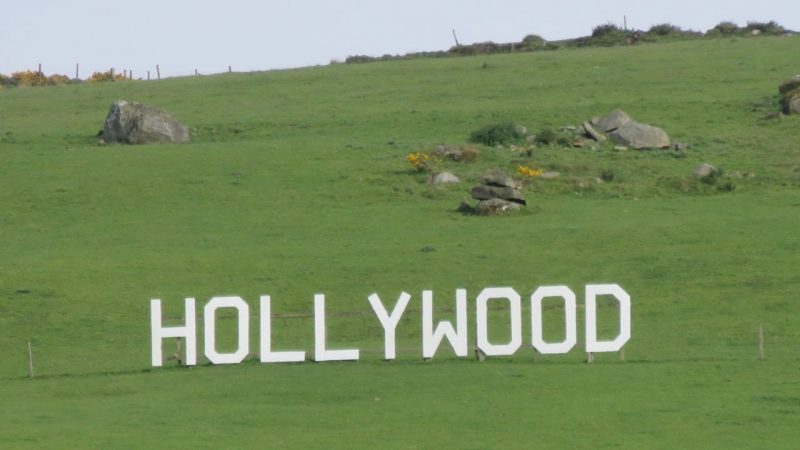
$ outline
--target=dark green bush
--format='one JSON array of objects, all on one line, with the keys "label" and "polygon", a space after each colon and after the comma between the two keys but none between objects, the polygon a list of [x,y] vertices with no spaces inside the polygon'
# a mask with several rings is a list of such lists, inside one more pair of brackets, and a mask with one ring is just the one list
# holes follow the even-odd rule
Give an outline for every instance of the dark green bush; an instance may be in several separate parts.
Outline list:
[{"label": "dark green bush", "polygon": [[593,28],[591,37],[597,38],[613,34],[620,33],[624,32],[618,27],[611,23],[606,23],[608,24],[599,25]]},{"label": "dark green bush", "polygon": [[653,26],[648,30],[648,34],[652,34],[660,36],[665,36],[682,33],[683,31],[680,27],[667,23],[659,24]]},{"label": "dark green bush", "polygon": [[744,30],[751,32],[757,29],[761,34],[772,35],[780,35],[786,32],[786,29],[775,21],[763,22],[750,22],[750,20]]},{"label": "dark green bush", "polygon": [[708,34],[713,35],[717,34],[724,35],[731,35],[739,33],[740,29],[736,24],[730,21],[723,21],[716,25],[715,27],[708,31]]},{"label": "dark green bush", "polygon": [[471,133],[469,140],[473,143],[482,144],[489,146],[503,145],[515,143],[520,141],[525,137],[521,127],[511,122],[500,123],[488,125]]},{"label": "dark green bush", "polygon": [[537,144],[546,145],[551,145],[556,143],[559,138],[558,134],[551,129],[545,128],[539,132],[536,136],[535,141]]}]

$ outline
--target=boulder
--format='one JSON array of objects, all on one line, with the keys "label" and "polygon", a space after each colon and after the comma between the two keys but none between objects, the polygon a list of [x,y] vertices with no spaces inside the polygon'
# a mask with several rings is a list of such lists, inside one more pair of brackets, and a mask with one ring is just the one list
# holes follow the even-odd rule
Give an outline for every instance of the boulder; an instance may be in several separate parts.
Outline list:
[{"label": "boulder", "polygon": [[784,98],[784,114],[800,114],[800,88],[799,88],[787,93]]},{"label": "boulder", "polygon": [[559,177],[561,173],[554,171],[550,171],[552,172],[545,172],[540,175],[540,178],[545,179],[554,179]]},{"label": "boulder", "polygon": [[598,131],[592,126],[590,122],[586,121],[588,122],[584,122],[582,126],[585,134],[593,139],[598,142],[603,142],[607,140],[606,136]]},{"label": "boulder", "polygon": [[151,143],[182,143],[189,142],[189,132],[187,127],[179,122],[168,113],[154,107],[135,102],[129,102],[122,100],[112,104],[105,121],[102,133],[103,140],[108,143],[146,144]]},{"label": "boulder", "polygon": [[520,190],[515,188],[483,185],[479,185],[472,189],[471,194],[473,198],[479,200],[500,199],[525,205],[526,201],[522,195]]},{"label": "boulder", "polygon": [[499,215],[506,215],[518,211],[522,206],[521,204],[500,199],[495,198],[491,199],[480,201],[475,209],[478,215],[486,216]]},{"label": "boulder", "polygon": [[432,176],[431,181],[432,184],[436,185],[452,183],[458,183],[461,181],[458,177],[453,174],[449,172],[441,172],[443,173],[438,173]]},{"label": "boulder", "polygon": [[798,74],[785,81],[779,86],[779,90],[780,94],[785,94],[798,88],[800,88],[800,74]]},{"label": "boulder", "polygon": [[596,128],[605,133],[610,132],[633,120],[628,114],[621,110],[617,109],[598,119],[596,124],[594,124]]},{"label": "boulder", "polygon": [[692,176],[699,179],[707,179],[711,178],[715,176],[719,173],[716,167],[710,164],[706,163],[702,163],[696,167],[693,171]]},{"label": "boulder", "polygon": [[464,161],[471,161],[477,158],[479,154],[478,150],[470,147],[459,147],[447,145],[437,145],[433,151],[433,154],[439,157],[459,162]]},{"label": "boulder", "polygon": [[516,189],[522,189],[522,182],[499,170],[493,170],[488,172],[481,177],[481,183],[485,185],[503,187],[508,187]]},{"label": "boulder", "polygon": [[628,122],[611,132],[609,136],[615,144],[621,145],[638,149],[651,149],[668,148],[670,145],[670,139],[664,130],[654,126],[633,122]]}]

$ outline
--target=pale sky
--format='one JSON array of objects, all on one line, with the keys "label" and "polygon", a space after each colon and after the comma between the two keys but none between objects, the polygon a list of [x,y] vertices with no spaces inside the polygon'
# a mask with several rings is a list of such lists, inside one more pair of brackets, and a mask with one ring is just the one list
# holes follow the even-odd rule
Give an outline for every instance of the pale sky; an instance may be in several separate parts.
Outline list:
[{"label": "pale sky", "polygon": [[44,72],[74,76],[76,63],[80,63],[80,78],[114,67],[118,72],[128,68],[138,78],[159,64],[163,76],[221,72],[231,65],[235,71],[263,70],[324,64],[356,54],[377,55],[448,49],[454,44],[451,29],[455,29],[462,44],[486,41],[516,42],[531,33],[553,40],[589,35],[594,26],[610,22],[621,25],[626,15],[629,28],[648,29],[651,25],[667,22],[689,29],[704,31],[726,19],[744,26],[747,21],[775,21],[790,29],[800,31],[800,0],[563,0],[559,1],[511,0],[329,0],[229,0],[223,1],[201,0],[44,0],[30,1],[2,0],[0,7],[0,73],[36,68],[42,62]]}]

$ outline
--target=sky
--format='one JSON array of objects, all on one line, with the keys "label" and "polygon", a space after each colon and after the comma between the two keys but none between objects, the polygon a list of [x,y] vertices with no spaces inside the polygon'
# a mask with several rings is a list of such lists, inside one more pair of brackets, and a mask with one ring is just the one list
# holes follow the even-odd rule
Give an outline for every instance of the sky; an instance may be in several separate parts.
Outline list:
[{"label": "sky", "polygon": [[462,44],[487,41],[513,42],[535,33],[550,41],[588,35],[595,26],[608,22],[622,26],[625,16],[629,28],[646,29],[655,24],[671,23],[686,29],[705,31],[725,19],[743,26],[749,21],[776,21],[787,28],[800,31],[800,0],[668,0],[562,0],[558,1],[516,0],[291,0],[145,0],[125,1],[93,0],[38,0],[34,2],[4,0],[0,12],[0,73],[37,68],[41,62],[43,72],[74,76],[76,63],[80,64],[80,78],[87,78],[93,71],[132,70],[135,77],[144,77],[149,69],[154,77],[157,64],[163,77],[193,74],[196,68],[201,74],[224,72],[231,66],[234,71],[269,70],[325,64],[357,54],[374,56],[446,49],[454,44],[452,29]]}]

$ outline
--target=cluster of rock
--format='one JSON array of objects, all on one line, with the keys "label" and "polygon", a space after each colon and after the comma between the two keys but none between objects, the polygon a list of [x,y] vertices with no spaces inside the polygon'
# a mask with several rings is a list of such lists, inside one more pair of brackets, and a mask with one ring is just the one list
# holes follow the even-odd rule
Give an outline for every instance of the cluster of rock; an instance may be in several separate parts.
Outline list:
[{"label": "cluster of rock", "polygon": [[521,192],[522,182],[499,170],[493,170],[481,177],[479,185],[472,188],[471,193],[472,197],[479,201],[473,211],[480,215],[501,215],[510,213],[518,210],[527,203]]},{"label": "cluster of rock", "polygon": [[157,108],[139,103],[121,100],[112,104],[109,112],[105,120],[103,129],[101,133],[104,142],[109,143],[144,144],[155,143],[182,143],[189,142],[189,131],[187,127],[176,120],[172,115]]},{"label": "cluster of rock", "polygon": [[449,159],[458,162],[468,162],[476,159],[480,154],[478,150],[472,147],[464,146],[454,146],[441,144],[436,146],[433,151],[433,154],[437,157],[444,159]]},{"label": "cluster of rock", "polygon": [[597,117],[583,123],[579,129],[584,135],[598,142],[603,142],[609,138],[617,145],[637,149],[659,149],[671,147],[671,141],[666,132],[662,129],[651,125],[640,123],[634,120],[624,111],[617,109],[602,117]]},{"label": "cluster of rock", "polygon": [[800,74],[797,74],[780,85],[779,91],[782,96],[782,101],[785,114],[800,114]]}]

